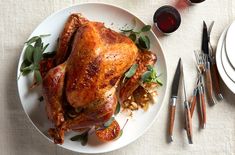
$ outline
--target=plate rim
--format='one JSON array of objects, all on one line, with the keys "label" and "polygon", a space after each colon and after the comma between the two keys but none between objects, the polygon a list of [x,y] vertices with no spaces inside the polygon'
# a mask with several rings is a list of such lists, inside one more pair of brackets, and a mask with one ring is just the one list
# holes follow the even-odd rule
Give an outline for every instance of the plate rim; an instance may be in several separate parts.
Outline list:
[{"label": "plate rim", "polygon": [[[230,63],[228,59],[228,55],[226,53],[226,46],[225,48],[226,44],[225,46],[226,43],[224,43],[222,44],[221,53],[221,62],[224,70],[226,74],[229,78],[232,82],[233,80],[234,85],[235,83],[235,79],[233,79],[233,76],[231,76],[228,74],[232,72],[229,71],[233,70],[233,73],[231,74],[235,74],[235,71],[233,67],[229,65],[231,64]],[[225,62],[226,61],[228,62]],[[228,69],[229,68],[231,69]]]},{"label": "plate rim", "polygon": [[[159,110],[147,127],[137,136],[129,141],[130,142],[124,145],[120,145],[114,149],[108,149],[104,151],[90,152],[83,151],[79,151],[72,149],[70,149],[62,145],[57,144],[57,146],[61,147],[67,150],[74,151],[72,152],[85,153],[93,154],[100,153],[105,153],[114,151],[122,148],[126,146],[127,146],[135,141],[145,134],[152,126],[155,121],[156,121],[158,117],[161,112],[164,105],[163,103],[165,102],[167,94],[168,88],[168,70],[166,57],[163,51],[162,45],[158,38],[154,32],[152,28],[150,31],[155,39],[156,39],[159,45],[159,47],[161,51],[164,62],[163,63],[165,67],[165,76],[166,80],[165,87],[165,91],[162,98],[162,102],[159,108]],[[32,31],[27,39],[31,38],[30,37],[39,26],[45,21],[51,18],[58,13],[69,8],[74,7],[85,5],[104,5],[109,7],[113,7],[120,10],[124,11],[130,14],[136,18],[141,22],[146,25],[146,22],[145,22],[131,11],[128,10],[120,6],[108,3],[100,2],[83,2],[85,3],[74,4],[60,9],[52,13],[41,21]],[[29,116],[24,107],[23,108],[22,100],[20,96],[20,92],[19,85],[18,77],[20,74],[20,63],[19,63],[24,52],[24,45],[21,51],[21,52],[21,53],[18,59],[18,64],[16,78],[17,84],[18,96],[20,100],[21,105],[28,119],[37,131],[44,137],[49,141],[53,143],[53,141],[49,138],[37,127]]]},{"label": "plate rim", "polygon": [[232,49],[227,47],[231,47],[231,42],[228,36],[229,36],[232,34],[228,32],[231,32],[231,29],[235,29],[235,21],[233,22],[232,23],[228,28],[227,31],[225,38],[224,44],[225,50],[227,57],[228,61],[233,69],[235,69],[235,62],[232,61],[231,58],[232,60],[231,51],[233,51],[228,49]]},{"label": "plate rim", "polygon": [[[224,69],[223,70],[223,66],[221,58],[221,53],[222,55],[221,51],[222,53],[223,43],[224,43],[228,28],[230,27],[228,25],[223,31],[220,36],[219,40],[217,44],[216,53],[216,65],[218,69],[219,74],[221,78],[227,87],[228,87],[231,92],[235,94],[235,89],[231,88],[233,87],[228,84],[228,80],[230,80],[232,83],[232,81],[227,75]],[[225,79],[226,77],[226,81]],[[223,72],[225,73],[222,73]]]}]

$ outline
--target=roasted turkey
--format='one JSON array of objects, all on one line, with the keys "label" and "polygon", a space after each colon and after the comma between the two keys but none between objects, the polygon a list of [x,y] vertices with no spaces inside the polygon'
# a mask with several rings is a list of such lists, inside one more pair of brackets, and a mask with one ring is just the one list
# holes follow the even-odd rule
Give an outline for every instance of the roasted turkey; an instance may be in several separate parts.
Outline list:
[{"label": "roasted turkey", "polygon": [[[118,100],[123,101],[128,98],[139,85],[138,82],[142,73],[146,71],[148,64],[154,64],[156,61],[156,55],[148,51],[140,51],[132,40],[122,34],[105,27],[103,23],[89,21],[79,14],[70,15],[60,36],[59,39],[56,55],[52,58],[43,60],[41,67],[43,79],[43,95],[46,105],[46,110],[48,117],[54,124],[54,128],[49,129],[49,135],[53,138],[55,143],[62,144],[64,140],[64,133],[69,130],[80,131],[85,130],[97,125],[105,123],[114,113]],[[135,63],[140,64],[134,76],[126,81],[124,84],[119,82],[125,72]],[[72,111],[77,114],[71,118],[66,115]]]}]

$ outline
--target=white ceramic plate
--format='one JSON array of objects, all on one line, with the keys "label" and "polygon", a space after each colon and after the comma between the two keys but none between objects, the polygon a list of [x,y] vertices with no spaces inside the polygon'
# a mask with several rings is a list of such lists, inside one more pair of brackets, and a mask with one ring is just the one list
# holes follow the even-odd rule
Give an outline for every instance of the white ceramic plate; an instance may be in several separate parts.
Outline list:
[{"label": "white ceramic plate", "polygon": [[223,46],[221,52],[221,58],[223,67],[228,77],[235,83],[235,71],[231,65],[226,54],[225,43],[223,43]]},{"label": "white ceramic plate", "polygon": [[[83,146],[78,142],[74,142],[69,139],[76,133],[70,132],[65,135],[65,141],[63,145],[58,145],[67,149],[78,152],[85,153],[99,153],[111,151],[122,147],[132,142],[145,133],[150,126],[151,126],[158,115],[163,102],[167,86],[167,71],[166,64],[163,52],[159,42],[157,38],[152,31],[147,33],[150,39],[151,43],[151,51],[156,52],[158,57],[158,60],[156,66],[159,73],[162,73],[162,76],[160,77],[164,84],[161,88],[158,89],[158,96],[155,104],[146,112],[140,110],[134,113],[133,118],[131,118],[125,128],[122,136],[118,140],[107,143],[100,143],[94,135],[90,136],[87,146]],[[111,28],[117,31],[124,26],[133,24],[133,19],[136,18],[136,28],[139,29],[145,25],[141,20],[131,13],[123,9],[118,7],[105,4],[95,3],[87,3],[69,7],[59,11],[53,14],[44,20],[32,33],[29,38],[33,36],[44,34],[51,34],[51,36],[44,39],[43,41],[51,44],[46,51],[53,51],[56,45],[56,41],[59,35],[63,28],[65,22],[68,17],[71,13],[77,12],[81,13],[90,20],[104,22],[106,26]],[[29,86],[32,82],[32,75],[25,77],[21,77],[18,81],[18,90],[21,102],[22,105],[26,114],[29,118],[34,126],[38,129],[39,132],[51,141],[52,141],[46,133],[49,127],[52,126],[51,122],[48,120],[45,111],[45,106],[43,102],[42,103],[38,101],[38,97],[40,97],[42,93],[40,88],[32,91],[29,90]],[[127,118],[123,114],[118,114],[117,119],[121,127],[122,127]],[[23,50],[19,60],[18,73],[19,76],[19,71],[20,65],[22,61],[24,53],[23,54]]]},{"label": "white ceramic plate", "polygon": [[229,77],[225,71],[224,68],[222,61],[222,50],[224,50],[224,46],[223,46],[225,39],[227,31],[227,28],[226,28],[220,37],[220,38],[218,42],[216,53],[216,62],[218,70],[219,73],[222,79],[228,88],[235,94],[235,84]]},{"label": "white ceramic plate", "polygon": [[230,26],[227,33],[225,43],[225,47],[227,56],[230,64],[233,68],[235,71],[235,42],[234,44],[235,38],[235,22],[233,22]]}]

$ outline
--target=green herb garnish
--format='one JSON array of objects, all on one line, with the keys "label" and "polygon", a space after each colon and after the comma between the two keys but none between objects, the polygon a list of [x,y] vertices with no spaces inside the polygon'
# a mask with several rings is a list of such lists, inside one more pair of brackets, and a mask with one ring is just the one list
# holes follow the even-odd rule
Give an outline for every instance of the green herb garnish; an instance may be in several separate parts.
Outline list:
[{"label": "green herb garnish", "polygon": [[47,35],[43,35],[35,36],[29,39],[26,43],[26,47],[24,53],[24,59],[21,65],[20,69],[21,75],[25,76],[32,72],[34,73],[34,81],[33,86],[40,84],[42,81],[42,77],[39,70],[40,67],[39,66],[40,61],[45,57],[43,56],[47,53],[43,53],[49,45],[50,44],[43,45],[42,38],[45,37],[50,36],[50,34],[45,34]]},{"label": "green herb garnish", "polygon": [[151,27],[151,25],[145,25],[141,30],[141,32],[145,32],[150,31]]},{"label": "green herb garnish", "polygon": [[32,45],[28,45],[25,50],[25,52],[24,59],[28,61],[28,62],[32,62],[33,57],[34,47]]},{"label": "green herb garnish", "polygon": [[133,64],[130,69],[126,72],[123,79],[123,83],[124,83],[126,78],[130,78],[135,74],[138,67],[138,64]]},{"label": "green herb garnish", "polygon": [[86,132],[80,135],[76,135],[76,136],[70,138],[71,141],[80,141],[83,146],[85,146],[87,144],[88,140],[88,132],[90,131],[86,131]]},{"label": "green herb garnish", "polygon": [[116,108],[114,114],[115,115],[116,115],[120,112],[121,106],[120,102],[118,102],[116,106]]},{"label": "green herb garnish", "polygon": [[161,86],[164,84],[159,80],[159,76],[157,76],[157,72],[155,68],[153,66],[149,65],[146,67],[148,67],[148,71],[145,72],[141,77],[142,82],[145,83],[157,83]]},{"label": "green herb garnish", "polygon": [[140,49],[149,49],[150,47],[150,41],[148,37],[149,36],[140,36],[138,39],[138,44],[137,44]]},{"label": "green herb garnish", "polygon": [[147,32],[151,30],[151,26],[149,25],[144,25],[146,26],[142,27],[140,31],[134,31],[134,29],[121,30],[124,34],[128,35],[129,38],[134,42],[135,42],[138,47],[138,48],[142,49],[147,50],[150,48],[150,41],[149,37],[145,35],[146,36],[141,35],[142,32]]},{"label": "green herb garnish", "polygon": [[50,36],[50,34],[47,34],[43,35],[35,36],[31,38],[26,42],[24,42],[28,45],[29,45],[35,42],[39,39],[45,37]]},{"label": "green herb garnish", "polygon": [[132,32],[134,30],[132,29],[125,29],[127,30],[123,29],[121,29],[119,30],[125,33]]},{"label": "green herb garnish", "polygon": [[137,37],[138,36],[134,33],[131,33],[129,36],[129,37],[134,43],[136,41]]},{"label": "green herb garnish", "polygon": [[108,128],[112,123],[115,119],[113,118],[115,117],[111,117],[107,122],[105,122],[103,126],[105,127],[103,128]]},{"label": "green herb garnish", "polygon": [[127,78],[131,78],[135,73],[138,67],[138,64],[133,64],[131,68],[125,73],[125,77]]}]

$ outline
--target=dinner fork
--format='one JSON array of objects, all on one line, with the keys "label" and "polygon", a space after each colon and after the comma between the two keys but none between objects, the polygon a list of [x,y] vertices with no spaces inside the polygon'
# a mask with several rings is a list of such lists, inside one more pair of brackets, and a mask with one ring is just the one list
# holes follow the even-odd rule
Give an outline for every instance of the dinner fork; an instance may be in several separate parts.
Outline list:
[{"label": "dinner fork", "polygon": [[205,71],[206,55],[200,51],[198,50],[199,51],[194,51],[195,56],[197,65],[197,70],[198,68],[199,74],[201,74],[202,75]]},{"label": "dinner fork", "polygon": [[[196,51],[194,52],[195,54],[197,64],[198,76],[198,87],[197,85],[198,89],[199,99],[200,115],[200,124],[202,128],[205,128],[206,124],[206,108],[204,91],[204,87],[202,79],[203,73],[206,72],[206,68],[205,65],[207,61],[207,58],[205,54],[200,51]],[[194,110],[195,106],[196,105],[192,105],[191,110]]]}]

